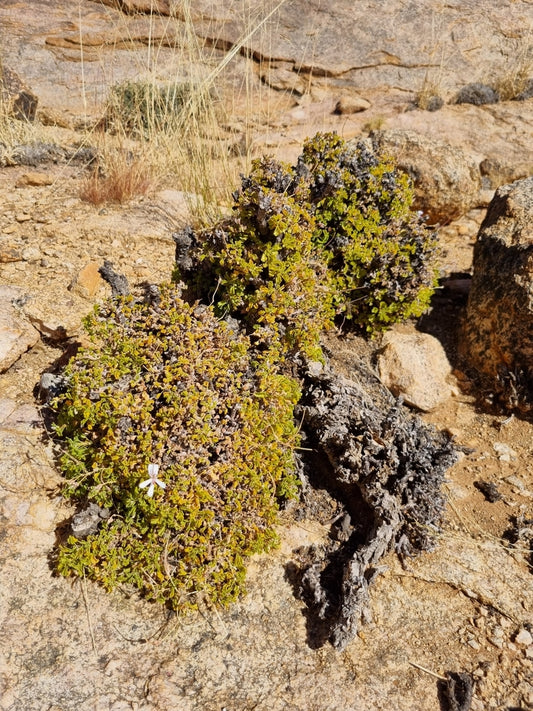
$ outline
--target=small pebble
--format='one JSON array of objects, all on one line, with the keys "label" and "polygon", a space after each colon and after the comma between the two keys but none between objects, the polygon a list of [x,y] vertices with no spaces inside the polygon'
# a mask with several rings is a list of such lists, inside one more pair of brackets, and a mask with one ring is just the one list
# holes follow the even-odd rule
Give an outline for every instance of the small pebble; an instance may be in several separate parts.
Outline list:
[{"label": "small pebble", "polygon": [[25,262],[33,263],[39,261],[41,258],[41,253],[39,249],[35,247],[26,247],[22,253],[22,257]]},{"label": "small pebble", "polygon": [[493,449],[498,455],[499,460],[509,462],[517,456],[515,451],[510,447],[504,443],[500,442],[493,442]]},{"label": "small pebble", "polygon": [[498,628],[494,632],[493,634],[488,637],[488,641],[492,644],[499,649],[503,648],[504,640],[504,636],[502,630]]},{"label": "small pebble", "polygon": [[521,628],[514,638],[514,642],[517,644],[528,647],[533,644],[533,637],[529,631],[524,628]]}]

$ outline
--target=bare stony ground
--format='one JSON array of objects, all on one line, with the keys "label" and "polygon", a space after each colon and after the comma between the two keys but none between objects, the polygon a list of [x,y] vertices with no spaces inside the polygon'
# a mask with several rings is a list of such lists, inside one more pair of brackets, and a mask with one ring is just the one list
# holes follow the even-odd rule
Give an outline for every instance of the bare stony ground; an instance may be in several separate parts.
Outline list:
[{"label": "bare stony ground", "polygon": [[[295,523],[287,513],[280,528],[282,547],[274,554],[255,558],[250,565],[247,597],[227,610],[207,610],[180,620],[162,609],[119,591],[110,595],[89,582],[75,583],[54,576],[49,562],[57,531],[73,512],[59,496],[60,478],[35,394],[41,373],[63,354],[67,341],[80,337],[80,320],[109,290],[95,275],[95,268],[108,258],[133,283],[169,279],[174,249],[170,233],[186,219],[187,205],[171,184],[127,205],[95,207],[78,198],[84,167],[46,164],[32,168],[17,166],[0,168],[0,286],[15,289],[0,308],[28,327],[31,344],[0,378],[0,710],[5,711],[165,711],[278,710],[301,711],[396,711],[448,709],[438,693],[447,672],[469,672],[474,678],[473,711],[533,708],[533,569],[525,546],[512,546],[504,536],[518,516],[533,520],[533,425],[517,417],[508,418],[477,402],[461,370],[456,370],[453,396],[423,419],[451,432],[467,454],[448,472],[446,521],[436,549],[402,565],[392,554],[371,592],[373,618],[342,654],[327,646],[314,649],[304,606],[295,596],[288,573],[298,547],[324,539],[329,529],[313,519]],[[533,102],[507,102],[487,107],[447,106],[439,112],[407,111],[406,93],[363,91],[372,105],[366,114],[332,115],[339,89],[313,97],[275,96],[280,110],[268,121],[257,118],[256,145],[292,160],[302,137],[330,127],[348,136],[358,134],[367,122],[380,118],[389,127],[412,128],[463,147],[480,160],[490,157],[511,169],[530,160],[533,123]],[[444,274],[469,271],[476,232],[485,212],[481,196],[479,207],[440,231]],[[419,325],[445,342],[452,366],[456,367],[455,332],[465,304],[459,293],[440,291],[432,311]],[[333,356],[348,374],[359,349],[355,339],[335,344]],[[473,484],[481,479],[496,484],[502,498],[491,504]],[[69,145],[72,127],[58,132],[58,140]]]}]

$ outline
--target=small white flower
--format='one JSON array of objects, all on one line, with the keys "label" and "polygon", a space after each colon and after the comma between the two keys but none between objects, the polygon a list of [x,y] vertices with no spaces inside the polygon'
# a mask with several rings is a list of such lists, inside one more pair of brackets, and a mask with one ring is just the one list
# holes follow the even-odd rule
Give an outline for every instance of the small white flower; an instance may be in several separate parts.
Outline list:
[{"label": "small white flower", "polygon": [[152,497],[154,492],[155,484],[164,489],[166,488],[166,484],[159,479],[158,478],[159,464],[148,464],[148,473],[150,478],[144,481],[139,484],[139,488],[143,489],[148,486],[149,487],[147,493],[148,497]]}]

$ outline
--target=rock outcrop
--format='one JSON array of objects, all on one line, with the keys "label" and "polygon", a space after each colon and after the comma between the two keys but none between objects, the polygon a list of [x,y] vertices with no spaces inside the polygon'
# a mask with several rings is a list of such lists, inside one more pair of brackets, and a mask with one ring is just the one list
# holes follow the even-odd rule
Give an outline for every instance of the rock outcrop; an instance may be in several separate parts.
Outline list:
[{"label": "rock outcrop", "polygon": [[[521,41],[526,43],[531,7],[527,0],[518,0],[500,7],[490,2],[442,5],[438,2],[377,4],[369,0],[360,0],[355,13],[352,0],[337,0],[325,11],[321,0],[241,0],[200,0],[189,5],[172,0],[103,0],[99,3],[86,1],[76,4],[47,0],[47,12],[42,12],[41,3],[28,2],[22,17],[18,4],[12,0],[0,6],[0,23],[5,41],[1,50],[31,86],[44,106],[66,105],[74,113],[87,114],[87,98],[96,95],[101,102],[110,84],[138,77],[144,67],[149,72],[147,44],[157,48],[158,73],[176,77],[176,52],[193,30],[210,50],[238,48],[243,55],[265,66],[281,61],[292,65],[310,81],[318,77],[327,78],[332,86],[372,91],[378,87],[394,87],[401,92],[419,92],[428,79],[445,99],[452,99],[463,86],[482,81],[487,74],[504,72],[506,55],[511,57]],[[117,47],[128,50],[126,62],[114,62],[112,71],[105,71],[106,61]],[[73,62],[84,62],[84,72],[73,80]]]},{"label": "rock outcrop", "polygon": [[499,188],[492,201],[478,235],[474,251],[473,276],[464,328],[464,347],[469,366],[479,373],[484,384],[506,404],[529,412],[533,411],[533,178],[527,178]]},{"label": "rock outcrop", "polygon": [[16,73],[9,68],[0,64],[0,103],[7,107],[7,113],[19,120],[33,121],[35,119],[38,102],[37,96],[27,87]]},{"label": "rock outcrop", "polygon": [[16,287],[6,286],[0,286],[0,373],[8,369],[23,353],[36,344],[40,337],[39,333],[24,317],[17,303],[24,304],[24,291]]},{"label": "rock outcrop", "polygon": [[464,215],[477,204],[481,182],[481,175],[476,161],[459,148],[412,131],[402,130],[377,131],[373,135],[373,142],[385,153],[394,157],[399,167],[411,176],[415,189],[415,208],[423,211],[428,217],[429,223],[444,225]]}]

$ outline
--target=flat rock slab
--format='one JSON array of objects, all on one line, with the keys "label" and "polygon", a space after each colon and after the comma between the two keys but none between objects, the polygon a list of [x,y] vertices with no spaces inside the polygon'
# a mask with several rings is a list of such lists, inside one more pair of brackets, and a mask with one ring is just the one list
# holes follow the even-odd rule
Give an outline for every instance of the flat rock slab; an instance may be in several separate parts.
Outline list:
[{"label": "flat rock slab", "polygon": [[[443,4],[433,0],[416,3],[379,3],[363,0],[355,6],[352,0],[337,0],[326,7],[321,0],[223,0],[204,0],[195,3],[191,11],[194,30],[209,46],[227,50],[234,46],[263,63],[280,60],[290,63],[296,72],[342,80],[364,90],[385,86],[407,91],[420,91],[425,81],[441,82],[438,90],[452,98],[461,86],[510,72],[513,57],[517,56],[533,20],[533,8],[527,0],[499,3],[468,1]],[[45,105],[56,106],[64,101],[77,102],[76,110],[87,110],[87,99],[103,101],[106,86],[124,79],[140,76],[139,67],[148,66],[131,61],[132,51],[140,58],[150,40],[158,47],[161,63],[172,66],[172,51],[165,56],[166,48],[183,47],[186,21],[179,3],[137,1],[96,3],[89,0],[75,5],[55,0],[26,0],[22,14],[18,0],[5,0],[0,9],[0,23],[5,41],[4,54],[16,61],[17,71]],[[125,61],[113,62],[113,72],[105,72],[106,58],[118,48],[125,49]],[[81,70],[78,82],[73,82],[72,62],[84,59],[83,82]],[[161,23],[153,13],[165,15]],[[28,40],[20,44],[20,33]]]},{"label": "flat rock slab", "polygon": [[[198,33],[229,44],[243,41],[258,59],[292,61],[297,68],[318,76],[341,77],[348,78],[362,88],[371,88],[382,85],[393,86],[406,90],[420,90],[425,77],[435,71],[445,86],[453,89],[483,78],[488,68],[502,68],[502,45],[514,43],[505,37],[525,38],[533,16],[531,4],[525,1],[499,4],[470,0],[443,4],[428,0],[418,3],[377,3],[371,0],[363,0],[355,4],[350,0],[336,0],[326,6],[321,0],[292,0],[280,3],[276,0],[249,0],[245,2],[205,0],[195,3],[195,10],[200,16],[194,23]],[[262,21],[270,11],[274,14],[261,26]]]}]

